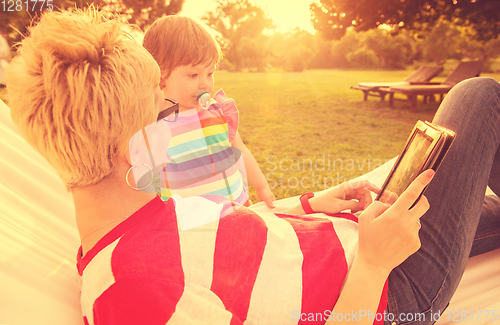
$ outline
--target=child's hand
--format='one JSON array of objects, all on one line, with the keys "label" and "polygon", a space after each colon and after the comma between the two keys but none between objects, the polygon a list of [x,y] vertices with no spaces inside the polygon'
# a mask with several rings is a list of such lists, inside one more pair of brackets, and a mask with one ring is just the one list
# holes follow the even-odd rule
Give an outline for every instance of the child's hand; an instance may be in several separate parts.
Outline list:
[{"label": "child's hand", "polygon": [[274,194],[272,192],[269,187],[264,187],[256,190],[259,201],[264,201],[268,207],[272,209],[276,207],[275,206],[273,202],[276,201]]}]

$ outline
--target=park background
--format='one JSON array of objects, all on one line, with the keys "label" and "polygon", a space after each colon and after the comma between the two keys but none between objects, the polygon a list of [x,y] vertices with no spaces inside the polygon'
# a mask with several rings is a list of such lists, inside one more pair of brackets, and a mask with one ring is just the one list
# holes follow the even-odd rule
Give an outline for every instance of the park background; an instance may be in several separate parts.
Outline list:
[{"label": "park background", "polygon": [[[410,111],[410,103],[398,103],[392,109],[378,99],[364,102],[362,93],[349,88],[359,82],[401,81],[421,65],[444,65],[444,71],[432,81],[442,81],[461,60],[486,60],[482,75],[500,80],[500,38],[500,1],[496,0],[315,0],[165,0],[114,0],[86,1],[52,0],[54,10],[85,7],[92,4],[109,13],[138,26],[133,32],[140,43],[142,34],[155,19],[168,14],[178,14],[191,17],[206,25],[222,47],[224,57],[215,76],[215,89],[223,88],[229,97],[235,98],[240,114],[239,131],[245,143],[255,156],[277,199],[327,188],[366,173],[398,155],[417,120],[432,120],[439,103],[435,101],[420,105],[416,112]],[[16,52],[16,44],[47,7],[48,2],[24,0],[20,1],[6,1],[0,13],[0,34],[7,40],[9,51],[0,54],[7,63]],[[9,103],[6,89],[0,89],[0,98]],[[9,11],[8,2],[21,4],[18,9]],[[257,200],[252,189],[252,200]]]}]

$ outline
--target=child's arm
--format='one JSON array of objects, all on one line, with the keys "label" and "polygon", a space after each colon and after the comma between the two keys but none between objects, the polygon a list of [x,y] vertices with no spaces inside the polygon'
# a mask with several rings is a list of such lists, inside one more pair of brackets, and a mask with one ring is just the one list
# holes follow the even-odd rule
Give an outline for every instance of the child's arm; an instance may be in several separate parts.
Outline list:
[{"label": "child's arm", "polygon": [[255,188],[259,200],[264,201],[269,208],[275,208],[273,201],[276,200],[274,195],[270,189],[268,183],[259,166],[255,158],[243,142],[238,132],[231,145],[241,151],[246,170],[249,183]]}]

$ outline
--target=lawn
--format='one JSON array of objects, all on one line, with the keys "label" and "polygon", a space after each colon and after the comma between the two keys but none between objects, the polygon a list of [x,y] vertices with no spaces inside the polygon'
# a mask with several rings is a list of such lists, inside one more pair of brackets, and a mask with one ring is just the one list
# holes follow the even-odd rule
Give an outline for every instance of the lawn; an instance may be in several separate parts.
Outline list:
[{"label": "lawn", "polygon": [[[411,112],[409,102],[396,102],[393,109],[387,107],[387,103],[373,97],[364,103],[362,92],[349,89],[360,81],[401,81],[412,71],[393,71],[311,70],[298,73],[275,72],[261,73],[232,73],[218,70],[215,76],[216,89],[223,88],[227,95],[235,99],[240,113],[239,131],[242,138],[257,160],[277,199],[325,189],[366,173],[398,155],[417,120],[432,120],[439,103],[423,104],[420,98],[417,112]],[[450,71],[451,66],[434,80],[442,81]],[[500,80],[500,73],[492,74],[481,74]],[[0,89],[0,98],[6,99],[6,89]],[[256,202],[255,190],[251,189],[251,199]]]},{"label": "lawn", "polygon": [[[349,86],[361,81],[401,81],[412,71],[369,71],[311,70],[299,73],[274,72],[266,73],[231,73],[223,71],[216,72],[215,79],[216,89],[223,88],[227,95],[235,99],[240,113],[240,135],[257,160],[277,199],[301,194],[307,191],[318,191],[338,184],[368,172],[399,154],[413,126],[418,119],[431,121],[438,107],[438,103],[423,104],[420,99],[417,112],[411,112],[409,102],[396,102],[393,109],[387,107],[387,103],[373,97],[364,103],[362,91],[351,90]],[[500,74],[482,74],[499,80]],[[251,199],[256,201],[255,191],[251,190]]]}]

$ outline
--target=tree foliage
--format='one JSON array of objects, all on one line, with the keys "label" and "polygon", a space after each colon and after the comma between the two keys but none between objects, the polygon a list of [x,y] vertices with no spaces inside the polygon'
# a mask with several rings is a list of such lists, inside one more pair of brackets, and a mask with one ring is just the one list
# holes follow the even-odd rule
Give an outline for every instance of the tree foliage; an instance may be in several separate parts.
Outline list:
[{"label": "tree foliage", "polygon": [[349,27],[353,27],[358,31],[363,31],[375,28],[382,24],[391,25],[395,31],[402,29],[429,31],[441,17],[461,25],[470,27],[475,31],[474,38],[480,41],[486,41],[496,38],[500,33],[500,0],[380,0],[376,1],[370,0],[320,0],[319,4],[315,2],[310,5],[313,24],[316,30],[320,31],[326,39],[340,39]]},{"label": "tree foliage", "polygon": [[114,14],[122,15],[129,23],[135,24],[144,29],[151,24],[157,19],[163,16],[170,15],[174,15],[181,11],[183,4],[185,0],[165,0],[161,1],[155,0],[101,0],[89,2],[80,0],[78,1],[74,1],[79,3],[79,5],[87,6],[92,3],[98,6],[104,10]]},{"label": "tree foliage", "polygon": [[363,36],[365,40],[361,43],[376,54],[379,60],[380,67],[390,69],[404,69],[407,65],[411,64],[415,56],[416,48],[415,40],[407,33],[401,33],[395,36],[391,35],[385,30],[378,28],[367,31]]},{"label": "tree foliage", "polygon": [[462,31],[455,25],[444,20],[440,20],[436,24],[423,40],[421,44],[424,58],[430,61],[434,61],[438,65],[442,65],[448,58],[456,58],[460,59],[461,46],[465,41],[462,37]]},{"label": "tree foliage", "polygon": [[331,47],[331,55],[333,67],[338,68],[345,68],[350,67],[350,63],[348,59],[348,54],[357,50],[363,47],[361,43],[360,33],[349,31],[339,40],[334,41]]},{"label": "tree foliage", "polygon": [[408,65],[412,64],[417,52],[417,45],[416,40],[407,33],[402,33],[396,36],[391,36],[388,31],[381,29],[375,29],[362,32],[357,32],[350,30],[339,40],[333,40],[331,47],[331,59],[334,67],[339,68],[360,68],[365,69],[370,68],[403,69]]},{"label": "tree foliage", "polygon": [[[216,10],[205,14],[202,19],[206,22],[208,26],[217,31],[221,35],[216,37],[225,55],[226,60],[230,62],[234,67],[234,69],[239,70],[244,67],[244,62],[249,60],[248,56],[256,55],[252,51],[248,52],[248,46],[251,42],[251,40],[262,34],[263,30],[273,28],[272,21],[265,14],[261,8],[252,4],[247,0],[217,0],[218,4]],[[264,49],[257,44],[255,44],[260,51]]]},{"label": "tree foliage", "polygon": [[[119,15],[125,20],[142,28],[143,30],[155,20],[163,16],[176,14],[181,11],[183,4],[185,0],[139,0],[98,0],[94,1],[74,0],[52,0],[53,10],[65,10],[71,8],[78,8],[82,9],[91,5],[101,9],[110,16]],[[47,10],[47,4],[40,1],[29,1],[28,12],[23,4],[22,11],[4,12],[0,13],[0,33],[8,39],[10,45],[20,40],[21,35],[25,34],[28,26],[38,20],[41,14]]]},{"label": "tree foliage", "polygon": [[300,72],[308,68],[309,63],[318,52],[317,42],[315,36],[298,28],[286,33],[276,33],[270,38],[269,45],[272,65],[276,67],[280,67],[289,72]]}]

